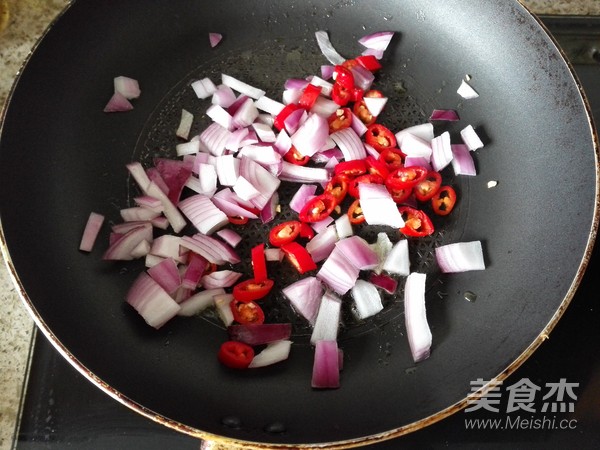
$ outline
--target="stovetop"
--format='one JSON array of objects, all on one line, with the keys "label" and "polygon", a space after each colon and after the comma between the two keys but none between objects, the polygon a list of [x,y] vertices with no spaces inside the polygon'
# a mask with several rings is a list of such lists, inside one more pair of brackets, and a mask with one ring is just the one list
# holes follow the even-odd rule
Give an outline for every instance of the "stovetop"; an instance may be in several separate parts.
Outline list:
[{"label": "stovetop", "polygon": [[[548,340],[505,382],[505,389],[501,392],[503,409],[496,413],[491,406],[461,412],[419,431],[369,447],[380,450],[402,448],[525,448],[530,449],[569,448],[588,449],[597,448],[600,440],[600,317],[595,276],[598,272],[600,255],[597,244],[589,267],[576,296]],[[79,374],[54,349],[42,334],[38,333],[33,347],[31,365],[14,446],[16,450],[62,449],[69,448],[91,450],[143,448],[148,449],[199,449],[200,441],[148,420],[111,399]],[[588,96],[596,123],[600,125],[600,17],[548,17],[543,21],[567,53]],[[550,397],[552,386],[573,386],[573,397],[556,398],[553,405],[538,398],[529,408],[507,413],[505,407],[519,391],[523,396],[527,391],[512,389],[526,380],[530,389],[535,386]]]}]

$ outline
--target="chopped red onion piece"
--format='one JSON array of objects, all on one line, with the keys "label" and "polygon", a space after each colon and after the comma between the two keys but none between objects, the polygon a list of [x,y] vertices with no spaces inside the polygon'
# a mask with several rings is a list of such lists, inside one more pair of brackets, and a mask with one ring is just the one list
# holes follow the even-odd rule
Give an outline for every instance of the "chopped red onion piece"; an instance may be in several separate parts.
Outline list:
[{"label": "chopped red onion piece", "polygon": [[116,112],[125,112],[133,110],[133,106],[128,99],[118,92],[115,92],[111,97],[106,105],[102,111],[109,113]]},{"label": "chopped red onion piece", "polygon": [[346,59],[339,54],[335,49],[331,43],[327,31],[317,31],[315,34],[318,45],[321,51],[325,57],[331,64],[336,65],[342,64]]},{"label": "chopped red onion piece", "polygon": [[303,93],[302,89],[285,89],[282,94],[282,100],[285,105],[292,104],[297,104]]},{"label": "chopped red onion piece", "polygon": [[238,158],[247,157],[258,163],[265,168],[270,169],[271,166],[276,166],[280,164],[282,160],[281,155],[274,149],[273,145],[263,144],[257,145],[248,145],[243,147],[238,154]]},{"label": "chopped red onion piece", "polygon": [[143,207],[132,207],[128,208],[124,208],[120,210],[120,214],[122,219],[126,222],[137,221],[148,221],[159,216],[161,212],[149,208]]},{"label": "chopped red onion piece", "polygon": [[238,151],[242,147],[242,143],[247,137],[249,133],[249,128],[240,128],[235,130],[230,134],[226,143],[225,144],[225,149],[230,151],[234,153]]},{"label": "chopped red onion piece", "polygon": [[359,275],[359,271],[336,246],[331,252],[323,264],[317,274],[317,278],[327,284],[332,290],[343,296],[355,283]]},{"label": "chopped red onion piece", "polygon": [[315,343],[315,350],[311,383],[311,387],[321,389],[336,388],[340,388],[340,353],[336,340],[320,340]]},{"label": "chopped red onion piece", "polygon": [[439,172],[440,171],[450,164],[453,158],[450,135],[447,131],[436,137],[431,142],[432,153],[431,158],[431,163],[434,170]]},{"label": "chopped red onion piece", "polygon": [[463,129],[460,133],[463,141],[471,151],[473,151],[483,147],[484,145],[472,125],[469,125]]},{"label": "chopped red onion piece", "polygon": [[123,235],[131,230],[140,226],[146,225],[152,222],[148,221],[134,221],[130,222],[123,222],[115,224],[111,226],[111,230],[116,234]]},{"label": "chopped red onion piece", "polygon": [[406,135],[410,135],[415,136],[429,143],[434,137],[434,126],[430,123],[424,123],[405,128],[395,134],[398,146],[402,148],[403,139]]},{"label": "chopped red onion piece", "polygon": [[317,234],[306,244],[306,248],[315,262],[319,262],[327,258],[331,253],[335,247],[335,245],[339,238],[338,237],[337,231],[335,226],[329,226],[324,230]]},{"label": "chopped red onion piece", "polygon": [[[152,183],[156,184],[156,187],[159,188],[167,197],[169,194],[169,188],[159,172],[156,167],[151,167],[146,170],[147,177],[151,180]],[[148,190],[151,186],[147,186]]]},{"label": "chopped red onion piece", "polygon": [[141,91],[137,80],[129,77],[123,76],[119,76],[114,78],[113,83],[114,87],[114,91],[117,92],[127,99],[133,99],[137,98],[141,95]]},{"label": "chopped red onion piece", "polygon": [[370,113],[374,116],[379,116],[383,110],[388,100],[388,97],[364,97],[363,100],[366,106]]},{"label": "chopped red onion piece", "polygon": [[308,116],[307,112],[302,108],[294,111],[289,114],[284,120],[284,129],[292,136],[299,128],[307,120]]},{"label": "chopped red onion piece", "polygon": [[219,195],[225,190],[223,190],[216,193],[212,198],[213,203],[227,215],[233,217],[239,216],[242,217],[246,217],[250,219],[256,219],[258,216],[237,202],[234,197]]},{"label": "chopped red onion piece", "polygon": [[383,305],[381,300],[381,296],[375,285],[367,281],[359,279],[352,288],[351,293],[354,300],[355,312],[357,318],[362,320],[377,314],[383,310]]},{"label": "chopped red onion piece", "polygon": [[321,77],[326,80],[332,78],[334,70],[334,66],[332,65],[321,65],[320,69],[321,71]]},{"label": "chopped red onion piece", "polygon": [[170,295],[174,294],[181,284],[181,278],[178,269],[177,263],[171,258],[167,258],[148,270],[148,274]]},{"label": "chopped red onion piece", "polygon": [[260,141],[264,143],[272,143],[276,142],[276,136],[274,132],[270,126],[265,124],[257,123],[253,123],[252,125]]},{"label": "chopped red onion piece", "polygon": [[431,114],[429,120],[434,121],[459,121],[460,118],[456,110],[446,109],[434,109]]},{"label": "chopped red onion piece", "polygon": [[251,199],[252,204],[261,211],[265,207],[279,187],[281,181],[264,168],[259,164],[247,157],[242,157],[240,165],[240,176],[242,176],[246,179],[257,189],[260,194]]},{"label": "chopped red onion piece", "polygon": [[79,250],[87,252],[91,252],[105,219],[103,215],[93,212],[91,212],[86,223],[82,236],[80,243]]},{"label": "chopped red onion piece", "polygon": [[143,257],[144,257],[148,254],[151,247],[151,245],[147,240],[143,240],[131,251],[131,255],[133,259],[137,259]]},{"label": "chopped red onion piece", "polygon": [[215,85],[210,78],[202,78],[204,79],[197,80],[191,83],[191,86],[194,91],[196,95],[199,99],[205,99],[211,96],[215,93],[217,89]]},{"label": "chopped red onion piece", "polygon": [[379,152],[376,150],[370,145],[365,143],[364,148],[365,146],[366,153],[367,155],[377,159],[379,156]]},{"label": "chopped red onion piece", "polygon": [[240,175],[240,160],[236,158],[231,154],[227,154],[225,155],[217,156],[215,162],[215,168],[219,183],[224,186],[233,186]]},{"label": "chopped red onion piece", "polygon": [[216,89],[212,96],[211,103],[220,106],[224,108],[229,108],[236,100],[236,96],[232,89],[228,86],[221,84],[215,88]]},{"label": "chopped red onion piece", "polygon": [[387,48],[394,34],[393,32],[377,32],[365,36],[359,39],[358,42],[365,47],[376,50],[385,51]]},{"label": "chopped red onion piece", "polygon": [[269,249],[265,249],[265,257],[266,261],[279,262],[283,260],[284,255],[283,250],[282,252],[280,248],[267,248]]},{"label": "chopped red onion piece", "polygon": [[208,235],[228,224],[229,222],[227,215],[220,210],[207,196],[201,194],[197,194],[187,198],[179,203],[179,207],[184,214],[191,222],[197,230],[204,234]]},{"label": "chopped red onion piece", "polygon": [[323,294],[323,287],[320,281],[316,277],[308,276],[293,283],[282,289],[283,295],[289,300],[295,311],[303,317],[313,326],[317,315]]},{"label": "chopped red onion piece", "polygon": [[222,107],[218,105],[212,105],[206,110],[206,115],[210,118],[216,123],[220,125],[224,128],[228,130],[232,130],[234,122],[233,123],[233,118],[229,113],[229,112]]},{"label": "chopped red onion piece", "polygon": [[353,230],[352,225],[347,214],[342,214],[335,222],[335,227],[337,234],[340,239],[346,238],[353,235]]},{"label": "chopped red onion piece", "polygon": [[225,228],[220,230],[215,233],[228,244],[234,248],[241,242],[242,238],[237,232],[229,228]]},{"label": "chopped red onion piece", "polygon": [[169,222],[167,218],[163,216],[160,216],[155,218],[150,221],[153,227],[165,230],[169,227]]},{"label": "chopped red onion piece", "polygon": [[379,274],[371,273],[369,276],[369,282],[370,282],[377,287],[382,289],[388,293],[393,294],[396,292],[398,283],[395,279],[388,275],[384,274]]},{"label": "chopped red onion piece", "polygon": [[427,321],[425,299],[425,291],[426,273],[410,273],[406,280],[404,295],[405,319],[409,344],[414,362],[419,362],[429,357],[432,340],[432,335]]},{"label": "chopped red onion piece", "polygon": [[367,131],[367,127],[364,123],[364,122],[359,119],[353,112],[352,114],[352,119],[351,126],[357,135],[362,137],[366,132]]},{"label": "chopped red onion piece", "polygon": [[269,200],[269,201],[263,208],[260,212],[260,218],[262,223],[265,224],[270,222],[275,219],[277,214],[277,210],[279,203],[279,196],[276,191]]},{"label": "chopped red onion piece", "polygon": [[291,138],[286,131],[282,129],[277,136],[276,140],[274,144],[274,148],[278,151],[279,154],[283,156],[291,148],[292,144]]},{"label": "chopped red onion piece", "polygon": [[216,193],[218,177],[215,165],[201,163],[198,167],[198,176],[200,191],[199,193],[204,194],[209,197],[211,197]]},{"label": "chopped red onion piece", "polygon": [[201,151],[201,143],[199,140],[189,141],[190,142],[181,143],[176,145],[176,152],[177,156],[192,155],[197,153]]},{"label": "chopped red onion piece", "polygon": [[255,101],[255,107],[260,110],[268,113],[274,116],[278,115],[284,107],[285,105],[264,95]]},{"label": "chopped red onion piece", "polygon": [[200,141],[208,150],[212,155],[217,156],[222,155],[225,150],[225,146],[231,134],[231,132],[217,123],[212,123],[200,134]]},{"label": "chopped red onion piece", "polygon": [[225,290],[221,288],[217,288],[215,289],[203,290],[196,293],[180,303],[180,309],[177,315],[190,317],[195,315],[210,307],[215,305],[214,296],[225,294]]},{"label": "chopped red onion piece", "polygon": [[288,340],[282,340],[270,343],[259,353],[254,356],[248,367],[251,368],[256,368],[268,366],[285,360],[289,357],[292,342]]},{"label": "chopped red onion piece", "polygon": [[193,163],[178,160],[162,158],[155,158],[154,163],[155,167],[160,174],[162,179],[168,187],[168,198],[174,205],[178,202],[185,183],[192,173]]},{"label": "chopped red onion piece", "polygon": [[466,145],[462,144],[453,144],[451,147],[453,155],[452,165],[455,175],[461,175],[474,176],[477,174],[475,164],[471,153]]},{"label": "chopped red onion piece", "polygon": [[303,90],[309,83],[309,81],[304,79],[294,78],[290,78],[292,79],[287,79],[284,84],[284,90],[292,89],[293,90]]},{"label": "chopped red onion piece", "polygon": [[432,150],[431,143],[417,136],[411,134],[403,135],[402,142],[403,143],[399,144],[402,151],[406,156],[430,158],[432,154]]},{"label": "chopped red onion piece", "polygon": [[359,65],[357,65],[351,69],[352,74],[353,74],[356,87],[366,92],[370,89],[374,80],[374,74],[367,69]]},{"label": "chopped red onion piece", "polygon": [[330,96],[333,88],[333,84],[317,76],[314,75],[310,77],[309,83],[315,86],[321,87],[321,95],[328,97]]},{"label": "chopped red onion piece", "polygon": [[214,301],[217,312],[221,320],[226,327],[230,326],[234,320],[233,316],[233,312],[231,311],[230,304],[233,299],[233,294],[219,294],[214,296]]},{"label": "chopped red onion piece", "polygon": [[327,118],[333,114],[340,106],[332,100],[319,96],[311,109],[311,113],[317,114],[325,118]]},{"label": "chopped red onion piece", "polygon": [[299,166],[282,160],[282,168],[279,176],[279,180],[286,181],[304,183],[322,183],[326,182],[331,178],[327,170],[319,167]]},{"label": "chopped red onion piece", "polygon": [[480,241],[473,241],[469,242],[462,242],[450,244],[435,248],[436,259],[440,268],[443,273],[452,273],[476,270],[485,270],[485,264],[483,254],[482,246]]},{"label": "chopped red onion piece", "polygon": [[404,166],[407,167],[420,166],[430,170],[432,169],[431,162],[430,158],[428,158],[420,156],[406,156],[404,160]]},{"label": "chopped red onion piece", "polygon": [[291,199],[289,203],[289,208],[298,213],[299,213],[310,198],[314,196],[316,192],[317,186],[312,184],[302,184],[298,189]]},{"label": "chopped red onion piece", "polygon": [[164,258],[172,258],[178,262],[183,262],[184,259],[180,252],[181,237],[173,235],[165,234],[154,239],[150,253],[153,255],[158,256]]},{"label": "chopped red onion piece", "polygon": [[260,193],[251,183],[242,176],[239,176],[236,181],[233,187],[234,192],[242,199],[246,201],[249,201],[257,197]]},{"label": "chopped red onion piece", "polygon": [[186,225],[185,219],[177,208],[163,192],[154,182],[151,182],[147,189],[146,193],[159,199],[163,205],[163,212],[169,221],[173,230],[177,233],[181,231]]},{"label": "chopped red onion piece", "polygon": [[320,221],[316,222],[310,224],[311,228],[316,232],[314,233],[319,233],[324,230],[330,225],[334,222],[334,220],[331,216],[327,216],[326,218]]},{"label": "chopped red onion piece", "polygon": [[207,35],[209,35],[209,41],[211,48],[213,48],[217,46],[219,44],[223,37],[222,34],[213,32],[211,32]]},{"label": "chopped red onion piece", "polygon": [[262,345],[282,340],[287,339],[291,336],[292,328],[291,323],[267,323],[263,324],[247,324],[231,325],[228,330],[229,339],[245,343],[252,346]]},{"label": "chopped red onion piece", "polygon": [[329,126],[326,119],[317,114],[310,114],[307,119],[291,137],[293,144],[301,155],[310,157],[320,150],[326,142],[329,135]]},{"label": "chopped red onion piece", "polygon": [[103,256],[103,260],[130,260],[134,259],[131,254],[132,250],[141,242],[144,240],[152,241],[152,227],[149,223],[132,229],[126,233],[119,239],[109,246]]},{"label": "chopped red onion piece", "polygon": [[387,257],[393,248],[393,244],[386,233],[380,232],[377,236],[377,240],[373,247],[378,255],[380,263],[379,266],[372,270],[377,274],[379,274],[382,272],[384,263]]},{"label": "chopped red onion piece", "polygon": [[464,80],[462,80],[460,85],[457,91],[458,94],[465,99],[473,99],[479,97],[479,95],[471,85]]},{"label": "chopped red onion piece", "polygon": [[196,289],[199,283],[201,278],[205,271],[208,265],[207,260],[201,256],[191,252],[188,263],[182,275],[181,287],[192,290]]},{"label": "chopped red onion piece", "polygon": [[181,237],[181,246],[190,250],[202,256],[212,263],[219,265],[227,263],[235,264],[239,263],[241,259],[232,247],[227,244],[209,236],[198,233],[192,236],[185,236]]},{"label": "chopped red onion piece", "polygon": [[201,279],[201,284],[205,289],[225,288],[233,286],[239,279],[242,275],[242,273],[229,270],[222,270],[218,271],[215,271],[203,276]]},{"label": "chopped red onion piece", "polygon": [[156,211],[162,211],[162,203],[157,198],[146,195],[134,197],[134,201],[136,205],[146,207],[144,208],[152,209]]},{"label": "chopped red onion piece", "polygon": [[360,203],[365,219],[366,223],[370,225],[387,225],[398,229],[404,227],[404,221],[398,209],[387,188],[383,185],[368,183],[358,183]]},{"label": "chopped red onion piece", "polygon": [[177,314],[181,307],[170,297],[168,293],[161,288],[147,273],[144,272],[139,275],[131,286],[126,296],[126,302],[132,306],[144,319],[148,325],[158,329]]},{"label": "chopped red onion piece", "polygon": [[395,243],[385,258],[382,265],[382,269],[388,272],[404,276],[408,276],[410,273],[410,265],[408,241],[406,239],[402,239]]},{"label": "chopped red onion piece", "polygon": [[342,152],[345,160],[348,161],[359,159],[366,159],[366,152],[365,147],[358,134],[350,127],[335,132],[330,135],[332,140],[335,142]]},{"label": "chopped red onion piece", "polygon": [[379,263],[379,259],[377,254],[364,239],[359,236],[354,235],[340,240],[335,245],[351,263],[359,270],[369,270],[375,268]]},{"label": "chopped red onion piece", "polygon": [[315,345],[318,340],[336,340],[337,338],[341,313],[341,299],[333,293],[326,291],[323,295],[321,299],[319,308],[310,340],[311,344]]},{"label": "chopped red onion piece", "polygon": [[380,60],[383,58],[384,52],[383,50],[371,49],[367,48],[360,54],[364,56],[371,55],[376,57],[376,59]]},{"label": "chopped red onion piece", "polygon": [[222,73],[222,83],[227,86],[240,93],[254,99],[258,99],[264,95],[265,95],[265,91],[252,86],[233,77]]},{"label": "chopped red onion piece", "polygon": [[153,255],[149,252],[145,257],[145,267],[148,268],[152,267],[157,264],[161,262],[164,258],[163,258],[159,256]]},{"label": "chopped red onion piece", "polygon": [[186,140],[188,139],[194,117],[192,113],[184,109],[182,109],[180,122],[176,131],[176,136]]},{"label": "chopped red onion piece", "polygon": [[233,115],[232,121],[234,128],[238,128],[250,126],[259,116],[259,112],[251,98],[246,98],[244,102],[242,102]]}]

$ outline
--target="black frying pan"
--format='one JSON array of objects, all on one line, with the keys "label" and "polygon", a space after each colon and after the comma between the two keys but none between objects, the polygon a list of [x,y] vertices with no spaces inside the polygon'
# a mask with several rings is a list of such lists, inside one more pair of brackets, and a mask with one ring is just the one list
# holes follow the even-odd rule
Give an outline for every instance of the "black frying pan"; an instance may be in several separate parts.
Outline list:
[{"label": "black frying pan", "polygon": [[[96,385],[131,408],[169,426],[209,440],[221,435],[234,440],[285,445],[327,443],[332,447],[375,441],[407,433],[463,408],[474,379],[506,378],[547,336],[570,301],[585,268],[597,226],[598,176],[597,142],[580,87],[558,49],[539,24],[519,3],[512,1],[380,1],[358,2],[156,1],[96,2],[80,0],[71,5],[39,44],[18,79],[4,113],[0,157],[3,250],[23,296],[38,325],[64,355]],[[372,31],[390,30],[399,32],[386,54],[378,84],[393,97],[382,121],[397,129],[426,120],[432,108],[457,108],[463,124],[474,124],[487,146],[476,152],[477,178],[444,176],[457,187],[462,200],[451,218],[439,223],[435,236],[410,247],[425,258],[412,269],[429,272],[427,301],[434,342],[431,358],[414,367],[407,345],[400,298],[390,300],[383,314],[365,323],[347,322],[339,341],[346,357],[340,390],[314,391],[309,386],[313,355],[303,328],[297,324],[290,360],[269,369],[240,373],[225,370],[214,358],[225,332],[209,319],[176,319],[157,332],[149,327],[122,300],[132,280],[143,269],[140,262],[114,264],[101,261],[102,244],[90,256],[76,250],[89,211],[103,212],[113,221],[135,193],[123,166],[134,159],[148,164],[153,155],[172,156],[180,107],[200,113],[206,106],[195,100],[188,84],[198,78],[226,72],[267,90],[269,96],[278,96],[286,77],[312,75],[324,61],[317,47],[313,32],[326,29],[339,52],[350,57],[361,51],[356,39]],[[485,271],[443,276],[431,262],[431,251],[437,244],[482,239],[488,267]],[[144,92],[131,113],[108,115],[101,111],[112,91],[112,77],[124,74],[139,79]],[[455,91],[464,75],[470,74],[481,98],[462,102]],[[226,39],[214,50],[208,46],[208,33],[222,32]],[[246,234],[246,249],[261,238],[261,228]],[[464,300],[467,291],[477,294],[475,303]],[[285,318],[285,309],[270,313]],[[107,242],[106,228],[98,242]]]}]

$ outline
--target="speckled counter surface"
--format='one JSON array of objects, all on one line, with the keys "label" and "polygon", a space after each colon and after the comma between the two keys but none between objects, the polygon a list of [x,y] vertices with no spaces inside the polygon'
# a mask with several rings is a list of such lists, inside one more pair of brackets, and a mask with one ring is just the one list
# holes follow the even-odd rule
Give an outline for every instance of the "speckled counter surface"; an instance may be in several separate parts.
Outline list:
[{"label": "speckled counter surface", "polygon": [[[0,450],[11,448],[27,369],[34,326],[32,321],[20,300],[17,290],[13,285],[8,271],[0,255],[0,350]],[[6,30],[0,32],[0,105],[3,105],[8,95],[14,79],[23,62],[45,29],[70,1],[68,0],[0,0],[0,29],[6,16],[4,8],[8,7],[9,13]],[[566,0],[562,1],[548,0],[522,0],[536,14],[600,15],[600,0]]]}]

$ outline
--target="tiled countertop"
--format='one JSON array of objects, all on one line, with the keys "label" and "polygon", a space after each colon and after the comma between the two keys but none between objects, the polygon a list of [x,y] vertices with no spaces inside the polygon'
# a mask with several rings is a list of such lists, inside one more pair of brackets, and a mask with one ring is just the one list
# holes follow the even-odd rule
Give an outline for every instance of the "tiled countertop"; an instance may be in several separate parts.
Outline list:
[{"label": "tiled countertop", "polygon": [[[0,450],[9,449],[12,445],[27,365],[34,324],[22,304],[2,259],[0,263],[0,443]],[[0,0],[0,29],[6,16],[4,9],[8,5],[9,13],[6,30],[0,32],[0,105],[4,104],[16,74],[31,48],[47,26],[69,2],[69,0]],[[547,14],[600,15],[600,1],[596,0],[522,0],[535,14]]]}]

